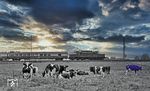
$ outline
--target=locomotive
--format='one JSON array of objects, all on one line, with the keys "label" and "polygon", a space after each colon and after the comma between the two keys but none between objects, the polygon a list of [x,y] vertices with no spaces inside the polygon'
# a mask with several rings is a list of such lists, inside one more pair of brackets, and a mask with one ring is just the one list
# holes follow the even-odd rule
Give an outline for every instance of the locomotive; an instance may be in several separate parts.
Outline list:
[{"label": "locomotive", "polygon": [[68,59],[71,60],[83,60],[87,59],[90,60],[103,60],[105,58],[105,54],[99,54],[98,51],[76,51],[72,53],[66,52],[23,52],[15,51],[17,52],[12,51],[10,52],[0,52],[0,60],[22,60],[37,59],[47,59],[62,60]]}]

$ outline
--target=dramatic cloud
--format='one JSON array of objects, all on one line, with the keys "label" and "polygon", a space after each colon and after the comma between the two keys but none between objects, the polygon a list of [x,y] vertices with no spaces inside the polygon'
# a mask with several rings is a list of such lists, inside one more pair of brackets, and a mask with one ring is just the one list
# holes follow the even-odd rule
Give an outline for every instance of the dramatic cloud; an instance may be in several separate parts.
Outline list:
[{"label": "dramatic cloud", "polygon": [[141,50],[141,53],[146,53],[150,54],[149,50],[150,48],[150,16],[150,0],[0,0],[0,41],[1,51],[17,50],[24,51],[29,51],[31,48],[31,39],[32,41],[32,46],[34,51],[63,51],[68,50],[66,51],[83,50],[98,50],[99,52],[107,54],[109,56],[115,56],[122,57],[121,52],[122,54],[122,41],[124,35],[126,42],[126,49],[129,57],[133,57],[136,55],[142,55],[138,54]]},{"label": "dramatic cloud", "polygon": [[[92,0],[81,0],[83,1],[79,0],[44,0],[46,1],[38,0],[29,0],[25,1],[27,0],[16,1],[8,0],[10,2],[14,4],[21,5],[26,5],[32,8],[32,12],[30,12],[31,16],[32,14],[34,18],[39,21],[47,24],[62,23],[60,24],[71,22],[69,23],[73,23],[81,20],[82,19],[86,18],[90,18],[94,16],[94,13],[91,11],[89,10],[94,7],[95,3],[96,2],[89,2]],[[94,4],[91,4],[92,3]]]}]

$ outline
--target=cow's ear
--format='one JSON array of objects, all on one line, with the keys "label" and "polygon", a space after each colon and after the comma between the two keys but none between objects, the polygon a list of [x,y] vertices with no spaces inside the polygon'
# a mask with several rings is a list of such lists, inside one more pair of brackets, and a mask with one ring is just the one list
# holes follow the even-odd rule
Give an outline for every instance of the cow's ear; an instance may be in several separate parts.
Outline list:
[{"label": "cow's ear", "polygon": [[31,64],[33,63],[29,63],[29,66],[33,65]]},{"label": "cow's ear", "polygon": [[23,65],[26,65],[26,63],[23,63]]}]

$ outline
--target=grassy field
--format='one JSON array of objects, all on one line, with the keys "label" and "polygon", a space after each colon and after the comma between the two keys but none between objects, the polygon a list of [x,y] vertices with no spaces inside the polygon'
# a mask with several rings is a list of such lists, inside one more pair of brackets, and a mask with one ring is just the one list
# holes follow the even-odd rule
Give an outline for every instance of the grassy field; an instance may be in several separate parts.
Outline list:
[{"label": "grassy field", "polygon": [[[96,62],[43,62],[41,63],[37,62],[33,64],[39,67],[39,71],[38,76],[33,77],[33,79],[29,81],[26,81],[28,80],[22,78],[22,72],[21,74],[22,66],[23,66],[21,62],[13,62],[9,63],[1,62],[0,65],[0,91],[150,91],[150,62],[98,62],[94,61]],[[70,68],[83,70],[89,72],[89,67],[92,66],[111,66],[111,74],[104,77],[104,78],[100,75],[95,75],[91,73],[89,75],[85,76],[77,76],[71,79],[63,79],[45,78],[41,77],[41,73],[42,73],[44,69],[49,63],[60,64],[68,65],[70,67],[67,69],[72,69]],[[137,64],[143,66],[143,70],[138,72],[137,76],[136,74],[135,76],[134,72],[131,72],[127,75],[125,75],[125,66],[128,64]],[[19,81],[19,86],[15,88],[13,88],[7,87],[7,79],[9,78],[17,78]]]}]

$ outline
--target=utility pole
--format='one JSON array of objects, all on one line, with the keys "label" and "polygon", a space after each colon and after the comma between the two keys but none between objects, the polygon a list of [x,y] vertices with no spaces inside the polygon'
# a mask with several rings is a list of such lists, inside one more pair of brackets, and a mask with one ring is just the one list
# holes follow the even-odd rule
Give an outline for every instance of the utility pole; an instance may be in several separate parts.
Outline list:
[{"label": "utility pole", "polygon": [[126,49],[125,42],[125,36],[123,36],[123,59],[124,61],[126,56],[125,51],[125,47]]},{"label": "utility pole", "polygon": [[31,50],[30,54],[29,52],[30,56],[29,60],[31,61],[32,55],[32,34],[31,37]]},{"label": "utility pole", "polygon": [[32,52],[32,34],[31,36],[31,54]]}]

